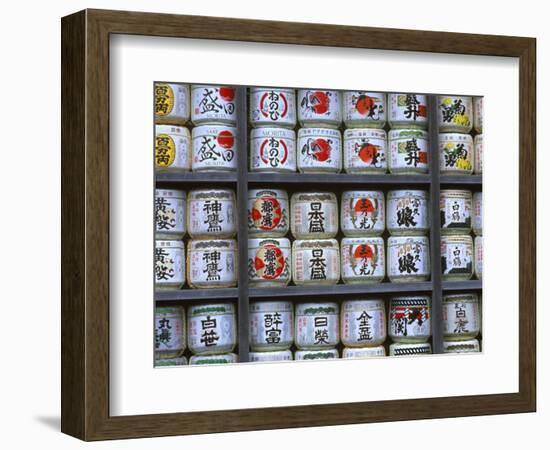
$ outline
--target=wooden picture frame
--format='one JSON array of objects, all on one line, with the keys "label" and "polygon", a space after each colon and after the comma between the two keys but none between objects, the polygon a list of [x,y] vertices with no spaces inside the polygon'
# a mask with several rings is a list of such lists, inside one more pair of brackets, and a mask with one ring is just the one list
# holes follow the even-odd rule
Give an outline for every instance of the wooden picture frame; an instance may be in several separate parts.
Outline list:
[{"label": "wooden picture frame", "polygon": [[[85,10],[62,19],[62,432],[86,440],[114,439],[314,426],[525,412],[536,411],[536,151],[536,40],[529,38],[279,22],[98,10]],[[282,407],[254,409],[131,416],[109,416],[109,38],[110,34],[122,34],[324,46],[512,57],[519,58],[520,175],[519,230],[520,256],[519,269],[519,393]],[[241,178],[237,183],[237,191],[248,188]],[[435,319],[442,313],[434,306]],[[247,325],[242,316],[239,328]]]}]

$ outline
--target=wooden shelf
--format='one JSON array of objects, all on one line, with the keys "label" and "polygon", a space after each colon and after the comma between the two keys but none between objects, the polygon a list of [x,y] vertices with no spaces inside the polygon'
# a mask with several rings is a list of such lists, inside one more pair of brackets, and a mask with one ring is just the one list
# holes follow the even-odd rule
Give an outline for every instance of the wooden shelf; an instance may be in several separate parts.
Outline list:
[{"label": "wooden shelf", "polygon": [[375,175],[337,173],[317,174],[289,173],[265,173],[253,172],[248,174],[248,181],[256,183],[281,183],[304,184],[318,184],[322,183],[331,184],[374,184],[378,185],[383,184],[418,184],[429,185],[431,178],[429,174],[409,175],[381,174]]},{"label": "wooden shelf", "polygon": [[[433,288],[432,282],[422,282],[396,283],[389,282],[369,284],[344,284],[313,286],[259,287],[249,288],[249,298],[301,297],[312,297],[322,295],[362,295],[395,293],[400,294],[423,292],[431,292]],[[224,288],[222,289],[190,289],[155,291],[155,300],[160,302],[169,301],[194,301],[224,299],[237,299],[239,295],[239,288]],[[482,289],[482,284],[481,280],[470,280],[466,281],[444,281],[442,285],[443,291],[461,291]]]},{"label": "wooden shelf", "polygon": [[204,300],[227,299],[237,299],[239,295],[238,288],[203,289],[187,289],[175,290],[163,290],[155,291],[155,301],[197,301]]},{"label": "wooden shelf", "polygon": [[475,290],[482,290],[482,280],[469,280],[467,281],[442,281],[442,289],[445,291],[454,291]]},{"label": "wooden shelf", "polygon": [[221,171],[219,172],[156,172],[155,176],[157,183],[201,183],[224,182],[237,182],[237,172],[225,172]]},{"label": "wooden shelf", "polygon": [[[357,299],[383,295],[413,295],[423,293],[432,297],[432,343],[434,353],[443,353],[442,293],[463,292],[483,289],[480,280],[458,281],[443,281],[441,275],[440,232],[440,211],[439,206],[440,188],[460,187],[465,189],[480,190],[482,186],[482,175],[458,176],[440,174],[437,119],[438,108],[435,96],[430,95],[428,113],[430,125],[427,131],[430,137],[430,173],[414,175],[380,174],[375,175],[338,173],[315,174],[293,173],[266,173],[249,171],[248,162],[247,92],[245,87],[238,87],[236,101],[239,120],[237,125],[238,137],[242,151],[237,151],[237,172],[156,172],[156,187],[180,187],[184,189],[199,187],[209,188],[226,184],[236,191],[237,208],[239,216],[237,237],[238,267],[238,287],[223,289],[188,289],[155,292],[155,301],[161,304],[182,304],[198,302],[234,301],[237,306],[238,346],[239,361],[249,361],[249,304],[251,300],[286,299],[297,302],[314,301],[319,298]],[[337,192],[348,189],[422,189],[430,192],[430,214],[432,218],[430,236],[431,281],[412,283],[394,283],[388,282],[358,285],[352,284],[293,286],[274,288],[248,287],[248,230],[247,221],[242,219],[247,210],[248,190],[258,187],[287,189],[290,193],[303,189],[319,189]]]},{"label": "wooden shelf", "polygon": [[391,293],[419,292],[432,290],[432,282],[402,283],[387,283],[363,284],[362,285],[354,284],[320,285],[316,286],[294,286],[267,288],[249,288],[249,297],[254,298],[277,297],[313,297],[321,295],[359,295]]},{"label": "wooden shelf", "polygon": [[440,182],[442,185],[447,184],[456,184],[473,185],[477,185],[482,186],[482,175],[469,175],[459,176],[441,175],[440,178]]}]

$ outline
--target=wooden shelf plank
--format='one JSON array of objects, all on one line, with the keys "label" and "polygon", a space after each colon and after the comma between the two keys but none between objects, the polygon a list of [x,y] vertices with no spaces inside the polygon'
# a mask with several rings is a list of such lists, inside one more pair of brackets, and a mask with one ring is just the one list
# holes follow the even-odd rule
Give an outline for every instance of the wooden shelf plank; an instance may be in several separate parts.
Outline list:
[{"label": "wooden shelf plank", "polygon": [[440,178],[440,184],[458,184],[477,185],[482,186],[482,175],[472,175],[458,176],[442,175]]},{"label": "wooden shelf plank", "polygon": [[442,286],[444,291],[452,291],[473,290],[482,289],[482,280],[469,280],[467,281],[443,281]]},{"label": "wooden shelf plank", "polygon": [[192,301],[205,300],[228,299],[238,299],[238,288],[221,288],[219,289],[192,289],[170,290],[161,290],[155,291],[155,301]]},{"label": "wooden shelf plank", "polygon": [[317,184],[321,183],[326,184],[423,184],[428,185],[430,182],[430,175],[396,175],[392,174],[376,175],[368,175],[348,174],[342,173],[336,174],[332,173],[324,174],[283,173],[282,173],[249,173],[248,178],[249,182],[260,183],[284,183],[307,184]]},{"label": "wooden shelf plank", "polygon": [[249,288],[249,296],[252,298],[277,297],[314,297],[318,295],[362,295],[369,294],[398,293],[431,291],[432,287],[432,282],[402,283],[395,283],[385,282],[387,283],[365,284],[360,285],[354,284],[320,285],[316,286],[293,286],[269,288]]},{"label": "wooden shelf plank", "polygon": [[225,172],[221,171],[219,172],[156,172],[155,176],[156,178],[156,183],[195,183],[228,182],[237,182],[237,172]]}]

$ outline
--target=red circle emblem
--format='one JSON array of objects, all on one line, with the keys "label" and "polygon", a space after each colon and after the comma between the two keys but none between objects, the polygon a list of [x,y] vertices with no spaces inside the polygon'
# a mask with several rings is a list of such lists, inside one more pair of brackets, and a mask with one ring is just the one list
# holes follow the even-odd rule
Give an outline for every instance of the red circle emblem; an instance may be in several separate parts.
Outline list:
[{"label": "red circle emblem", "polygon": [[320,138],[313,140],[312,146],[312,150],[313,156],[317,161],[323,162],[329,159],[331,151],[330,143],[327,140]]},{"label": "red circle emblem", "polygon": [[229,102],[233,101],[235,97],[235,89],[231,87],[223,86],[219,88],[219,93],[221,97],[224,101]]},{"label": "red circle emblem", "polygon": [[329,110],[329,106],[330,100],[327,93],[320,91],[316,91],[312,93],[311,92],[309,100],[312,106],[311,107],[315,113],[320,114],[325,114]]},{"label": "red circle emblem", "polygon": [[359,95],[358,99],[355,105],[356,109],[361,115],[365,115],[369,113],[368,112],[372,110],[375,104],[375,99],[364,94],[360,94],[362,95]]},{"label": "red circle emblem", "polygon": [[[282,100],[282,111],[278,115],[273,113],[277,111],[271,111],[269,107],[270,102],[267,98],[272,92],[267,92],[262,95],[260,102],[260,111],[264,117],[273,119],[275,116],[275,120],[280,117],[282,118],[286,117],[288,110],[288,101],[284,93],[278,93],[279,100]],[[277,106],[280,106],[280,102],[277,100]]]},{"label": "red circle emblem", "polygon": [[373,250],[371,246],[367,244],[361,244],[356,247],[356,248],[353,255],[355,259],[372,259],[374,255],[374,254]]},{"label": "red circle emblem", "polygon": [[370,164],[375,157],[376,157],[378,153],[377,146],[367,143],[363,143],[360,148],[358,154],[359,158],[366,164]]},{"label": "red circle emblem", "polygon": [[365,214],[373,213],[376,209],[371,199],[369,198],[361,198],[356,201],[356,202],[354,206],[354,210],[356,213],[360,213]]},{"label": "red circle emblem", "polygon": [[257,251],[254,263],[255,269],[258,275],[264,279],[275,279],[279,277],[283,271],[285,262],[282,250],[277,246],[273,244],[266,244]]},{"label": "red circle emblem", "polygon": [[228,130],[224,130],[219,133],[217,137],[217,141],[220,146],[226,149],[229,149],[233,148],[234,144],[234,139],[235,141],[233,134]]},{"label": "red circle emblem", "polygon": [[251,213],[252,219],[256,228],[265,231],[270,231],[276,228],[280,223],[282,216],[282,208],[277,198],[265,196],[256,200],[253,206]]}]

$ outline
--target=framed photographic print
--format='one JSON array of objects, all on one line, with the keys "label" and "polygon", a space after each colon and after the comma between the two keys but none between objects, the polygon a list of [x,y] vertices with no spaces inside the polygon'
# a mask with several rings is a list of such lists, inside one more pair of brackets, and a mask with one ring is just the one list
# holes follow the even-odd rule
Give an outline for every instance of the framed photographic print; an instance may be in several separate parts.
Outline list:
[{"label": "framed photographic print", "polygon": [[536,403],[535,126],[535,40],[527,38],[110,11],[86,10],[62,19],[62,431],[85,440],[94,440],[494,414],[534,411]]}]

